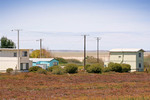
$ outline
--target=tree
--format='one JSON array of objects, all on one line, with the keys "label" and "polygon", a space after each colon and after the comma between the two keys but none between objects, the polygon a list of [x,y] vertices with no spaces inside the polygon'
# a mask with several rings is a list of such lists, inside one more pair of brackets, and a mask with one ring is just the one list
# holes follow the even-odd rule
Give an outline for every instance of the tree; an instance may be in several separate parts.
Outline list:
[{"label": "tree", "polygon": [[[41,56],[42,54],[41,58],[50,58],[51,57],[51,53],[48,51],[44,49],[41,50],[42,51]],[[32,51],[32,53],[30,55],[31,58],[40,58],[40,50],[35,50],[36,51]]]},{"label": "tree", "polygon": [[[97,63],[97,58],[96,58],[92,56],[87,56],[86,60],[87,62],[87,64],[93,64]],[[104,63],[102,59],[99,59],[99,64],[102,66],[104,66]]]},{"label": "tree", "polygon": [[0,48],[16,48],[16,46],[14,42],[12,40],[8,39],[6,39],[8,38],[3,36],[0,40],[1,40],[1,43]]}]

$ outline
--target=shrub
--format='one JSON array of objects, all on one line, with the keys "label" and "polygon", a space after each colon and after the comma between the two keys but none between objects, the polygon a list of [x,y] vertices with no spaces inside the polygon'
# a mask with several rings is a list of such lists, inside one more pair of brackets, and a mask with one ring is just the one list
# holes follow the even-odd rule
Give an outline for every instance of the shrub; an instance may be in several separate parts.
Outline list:
[{"label": "shrub", "polygon": [[87,72],[90,73],[102,73],[102,66],[99,64],[95,64],[91,65],[91,66],[87,68]]},{"label": "shrub", "polygon": [[121,72],[122,72],[122,68],[121,64],[115,63],[110,62],[108,65],[108,66],[110,70],[110,71]]},{"label": "shrub", "polygon": [[60,64],[64,64],[69,63],[65,60],[67,59],[61,58],[54,58],[59,61]]},{"label": "shrub", "polygon": [[14,70],[12,68],[8,68],[6,71],[8,73],[10,73]]},{"label": "shrub", "polygon": [[122,70],[122,72],[129,72],[131,70],[131,66],[128,64],[121,64]]},{"label": "shrub", "polygon": [[78,70],[83,70],[84,68],[84,66],[78,66]]},{"label": "shrub", "polygon": [[42,69],[38,69],[37,72],[37,73],[42,74],[47,74],[47,71],[46,70],[41,68]]},{"label": "shrub", "polygon": [[29,72],[35,72],[39,70],[37,69],[42,69],[42,68],[38,66],[34,66],[29,68]]},{"label": "shrub", "polygon": [[103,70],[103,72],[110,72],[111,71],[109,67],[104,67]]},{"label": "shrub", "polygon": [[92,65],[88,64],[85,66],[85,70],[86,70]]},{"label": "shrub", "polygon": [[64,71],[60,66],[60,68],[56,68],[52,70],[52,73],[57,75],[61,75],[65,72]]},{"label": "shrub", "polygon": [[75,64],[67,64],[69,65],[65,66],[65,72],[68,73],[77,73],[78,71],[78,66]]},{"label": "shrub", "polygon": [[52,72],[54,70],[52,69],[61,68],[60,66],[52,66],[53,67],[49,67],[47,70],[50,72]]}]

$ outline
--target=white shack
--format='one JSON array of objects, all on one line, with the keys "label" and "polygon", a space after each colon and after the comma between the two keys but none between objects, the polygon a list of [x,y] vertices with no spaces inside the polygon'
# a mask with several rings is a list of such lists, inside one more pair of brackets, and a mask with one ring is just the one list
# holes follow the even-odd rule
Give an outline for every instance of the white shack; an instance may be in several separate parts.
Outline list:
[{"label": "white shack", "polygon": [[111,50],[110,51],[110,58],[109,62],[119,63],[123,63],[130,64],[131,66],[131,72],[136,71],[144,71],[144,50],[142,49],[113,49]]},{"label": "white shack", "polygon": [[11,49],[1,48],[0,51],[0,70],[1,72],[5,72],[7,68],[13,68],[15,70],[20,70],[20,71],[24,70],[28,70],[30,66],[31,67],[32,65],[32,61],[29,60],[29,49],[22,49],[18,50],[20,51],[19,63],[19,67],[18,65],[17,50],[18,49]]}]

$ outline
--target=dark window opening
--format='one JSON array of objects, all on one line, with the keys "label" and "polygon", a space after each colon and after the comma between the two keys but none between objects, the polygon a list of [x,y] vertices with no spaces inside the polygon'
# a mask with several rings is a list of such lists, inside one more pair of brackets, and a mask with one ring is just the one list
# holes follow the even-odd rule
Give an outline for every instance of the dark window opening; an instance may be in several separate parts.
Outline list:
[{"label": "dark window opening", "polygon": [[139,63],[139,68],[141,68],[141,63]]},{"label": "dark window opening", "polygon": [[139,57],[141,57],[141,53],[139,53]]},{"label": "dark window opening", "polygon": [[17,53],[14,53],[14,57],[17,57]]},{"label": "dark window opening", "polygon": [[26,57],[27,57],[27,51],[23,51],[23,55],[21,56]]}]

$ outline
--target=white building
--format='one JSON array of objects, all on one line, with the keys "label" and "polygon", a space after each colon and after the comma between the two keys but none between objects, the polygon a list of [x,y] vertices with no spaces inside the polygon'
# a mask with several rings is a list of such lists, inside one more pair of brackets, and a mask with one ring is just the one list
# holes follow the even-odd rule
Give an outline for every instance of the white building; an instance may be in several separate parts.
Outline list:
[{"label": "white building", "polygon": [[19,63],[20,63],[18,67],[17,49],[11,49],[1,48],[0,51],[0,71],[6,71],[7,68],[13,68],[15,70],[28,70],[30,66],[31,68],[32,64],[32,61],[29,60],[29,49],[22,49],[18,50],[20,51]]},{"label": "white building", "polygon": [[131,69],[132,73],[134,71],[143,71],[144,69],[144,50],[142,49],[113,49],[111,50],[110,51],[110,57],[109,62],[106,62],[105,63],[106,65],[110,62],[119,63],[124,63],[129,64],[131,65]]}]

